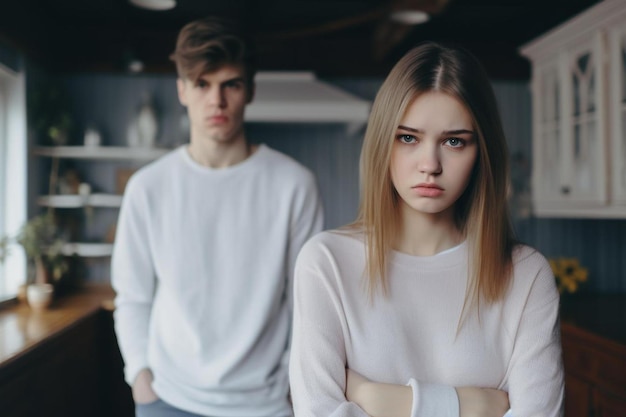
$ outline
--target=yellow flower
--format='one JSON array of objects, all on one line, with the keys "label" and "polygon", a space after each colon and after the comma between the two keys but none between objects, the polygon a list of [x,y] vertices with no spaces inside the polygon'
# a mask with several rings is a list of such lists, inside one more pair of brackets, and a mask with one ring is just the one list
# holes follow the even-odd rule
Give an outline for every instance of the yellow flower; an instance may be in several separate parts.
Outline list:
[{"label": "yellow flower", "polygon": [[580,265],[578,259],[574,258],[558,258],[554,259],[548,259],[556,280],[557,286],[560,293],[567,292],[572,293],[576,292],[579,287],[579,284],[587,281],[588,277],[588,270]]}]

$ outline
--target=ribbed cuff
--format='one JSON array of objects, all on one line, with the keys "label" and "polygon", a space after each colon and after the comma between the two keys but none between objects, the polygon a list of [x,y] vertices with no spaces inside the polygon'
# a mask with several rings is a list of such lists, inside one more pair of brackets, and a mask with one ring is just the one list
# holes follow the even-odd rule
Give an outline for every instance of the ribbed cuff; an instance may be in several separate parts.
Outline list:
[{"label": "ribbed cuff", "polygon": [[133,366],[126,365],[124,371],[126,381],[131,388],[140,371],[149,368],[147,361],[143,360],[141,361],[137,361],[133,363]]},{"label": "ribbed cuff", "polygon": [[459,417],[459,402],[456,390],[452,387],[441,384],[418,382],[412,377],[407,384],[412,387],[413,399],[411,413],[411,417]]}]

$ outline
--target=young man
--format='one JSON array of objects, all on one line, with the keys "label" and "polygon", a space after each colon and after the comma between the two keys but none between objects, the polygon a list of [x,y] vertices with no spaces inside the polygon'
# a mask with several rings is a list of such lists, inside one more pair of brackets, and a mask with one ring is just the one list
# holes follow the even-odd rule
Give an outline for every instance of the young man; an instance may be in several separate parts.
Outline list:
[{"label": "young man", "polygon": [[190,123],[190,142],[138,171],[128,183],[120,213],[112,263],[112,283],[116,292],[115,328],[125,365],[125,378],[132,388],[138,416],[201,416],[224,417],[288,416],[292,413],[288,400],[288,366],[292,297],[292,282],[295,257],[306,240],[322,229],[322,208],[313,175],[294,160],[262,144],[253,146],[246,139],[243,123],[245,106],[254,98],[254,59],[250,47],[234,22],[212,18],[191,22],[181,30],[172,59],[176,63],[178,74],[177,86],[180,102],[187,107]]}]

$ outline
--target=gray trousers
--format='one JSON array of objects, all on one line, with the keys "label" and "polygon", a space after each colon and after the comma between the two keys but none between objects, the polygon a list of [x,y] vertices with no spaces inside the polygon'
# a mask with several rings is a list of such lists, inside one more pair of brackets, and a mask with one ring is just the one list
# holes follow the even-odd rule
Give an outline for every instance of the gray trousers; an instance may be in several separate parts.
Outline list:
[{"label": "gray trousers", "polygon": [[160,399],[147,404],[136,404],[135,409],[136,417],[209,417],[207,416],[202,416],[184,411],[176,408]]},{"label": "gray trousers", "polygon": [[178,409],[160,399],[159,399],[151,403],[145,404],[136,404],[135,409],[136,417],[211,417],[209,416],[203,416]]}]

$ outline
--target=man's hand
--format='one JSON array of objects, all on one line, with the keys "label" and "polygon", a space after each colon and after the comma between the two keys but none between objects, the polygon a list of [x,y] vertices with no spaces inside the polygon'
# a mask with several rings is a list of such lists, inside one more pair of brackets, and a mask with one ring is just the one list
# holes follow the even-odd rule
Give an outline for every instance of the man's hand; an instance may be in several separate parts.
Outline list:
[{"label": "man's hand", "polygon": [[152,388],[153,375],[151,371],[147,368],[140,371],[135,380],[132,387],[132,395],[135,403],[140,404],[147,404],[158,400],[158,397]]},{"label": "man's hand", "polygon": [[502,417],[509,410],[509,401],[508,394],[502,390],[484,388],[468,387],[456,388],[459,401],[460,417]]}]

